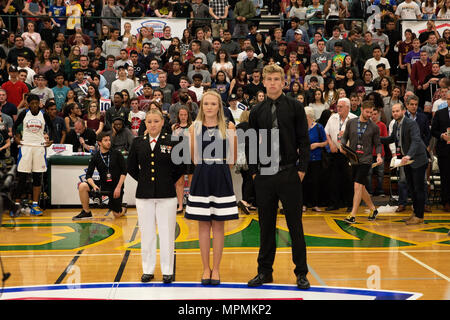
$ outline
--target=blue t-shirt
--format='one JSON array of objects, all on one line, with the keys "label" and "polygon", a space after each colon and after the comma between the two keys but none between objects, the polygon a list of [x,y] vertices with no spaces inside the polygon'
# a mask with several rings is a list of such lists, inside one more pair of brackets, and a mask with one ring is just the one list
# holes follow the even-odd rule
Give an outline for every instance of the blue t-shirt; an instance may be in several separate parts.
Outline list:
[{"label": "blue t-shirt", "polygon": [[67,96],[68,91],[71,90],[66,86],[61,87],[63,88],[59,88],[56,86],[52,88],[53,94],[54,92],[54,97],[58,112],[59,110],[60,112]]},{"label": "blue t-shirt", "polygon": [[56,23],[60,24],[62,26],[66,25],[66,19],[63,20],[58,18],[55,18],[55,16],[66,16],[66,7],[64,6],[57,6],[51,5],[53,6],[50,6],[49,10],[52,14],[52,16]]},{"label": "blue t-shirt", "polygon": [[67,131],[66,126],[64,119],[58,116],[56,118],[52,120],[53,126],[53,136],[51,137],[53,141],[53,143],[58,144],[61,142],[62,135],[62,131]]},{"label": "blue t-shirt", "polygon": [[[327,140],[326,135],[324,128],[321,124],[317,123],[316,124],[316,125],[308,130],[309,135],[310,143],[319,143],[323,142]],[[310,150],[310,157],[309,161],[318,161],[322,160],[321,149],[323,148],[317,148],[313,150]]]},{"label": "blue t-shirt", "polygon": [[146,75],[147,75],[148,80],[152,87],[152,89],[157,89],[155,88],[159,87],[159,81],[158,77],[159,73],[153,74],[152,72],[148,71]]}]

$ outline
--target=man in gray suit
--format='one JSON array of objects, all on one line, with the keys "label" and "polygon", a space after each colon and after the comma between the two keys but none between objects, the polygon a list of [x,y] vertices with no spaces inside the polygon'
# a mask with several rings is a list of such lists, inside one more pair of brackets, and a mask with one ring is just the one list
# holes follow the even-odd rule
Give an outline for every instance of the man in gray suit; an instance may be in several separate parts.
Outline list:
[{"label": "man in gray suit", "polygon": [[[411,191],[414,210],[414,213],[405,221],[407,225],[419,224],[423,223],[425,204],[425,196],[423,179],[428,163],[426,147],[420,136],[420,131],[417,122],[405,116],[406,108],[400,104],[395,104],[392,108],[392,115],[396,122],[395,122],[392,133],[389,137],[381,138],[381,142],[385,144],[395,143],[396,147],[396,154],[397,158],[401,159],[401,163],[404,167],[407,184]],[[414,161],[408,165],[409,160]]]}]

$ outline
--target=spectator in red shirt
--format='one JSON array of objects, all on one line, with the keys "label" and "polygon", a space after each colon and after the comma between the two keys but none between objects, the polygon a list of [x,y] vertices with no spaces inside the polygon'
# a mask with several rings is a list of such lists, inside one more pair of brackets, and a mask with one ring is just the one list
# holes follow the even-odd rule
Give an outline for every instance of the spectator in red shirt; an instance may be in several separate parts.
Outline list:
[{"label": "spectator in red shirt", "polygon": [[9,75],[11,79],[3,84],[2,85],[2,89],[6,90],[7,96],[7,101],[17,106],[18,111],[22,107],[24,96],[24,94],[29,92],[28,88],[25,83],[18,79],[18,68],[13,65],[11,65],[8,70]]},{"label": "spectator in red shirt", "polygon": [[[384,168],[384,162],[385,154],[384,147],[382,144],[382,150],[381,154],[383,161],[383,165],[376,166],[375,168],[370,168],[368,175],[368,179],[367,180],[368,184],[366,188],[369,194],[374,195],[379,195],[383,196],[384,194],[383,188]],[[371,120],[379,127],[380,133],[380,137],[388,137],[388,131],[386,126],[381,120],[381,109],[374,108],[372,112]],[[373,181],[372,183],[373,173],[377,176],[377,181],[376,188],[375,192],[372,191]],[[376,151],[374,146],[373,153],[373,162],[376,163],[377,155]]]},{"label": "spectator in red shirt", "polygon": [[415,90],[416,95],[419,97],[419,108],[423,111],[424,106],[426,97],[428,96],[429,88],[424,89],[423,86],[425,83],[425,79],[428,75],[432,73],[432,64],[428,57],[428,52],[423,49],[421,49],[420,55],[420,59],[412,67],[411,74],[410,78]]}]

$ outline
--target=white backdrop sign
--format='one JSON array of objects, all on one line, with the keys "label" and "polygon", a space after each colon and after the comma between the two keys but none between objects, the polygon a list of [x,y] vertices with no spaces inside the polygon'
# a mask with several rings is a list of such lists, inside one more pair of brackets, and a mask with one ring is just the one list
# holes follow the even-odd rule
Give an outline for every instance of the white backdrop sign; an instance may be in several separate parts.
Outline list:
[{"label": "white backdrop sign", "polygon": [[146,17],[148,18],[136,19],[131,19],[121,18],[121,34],[125,33],[124,32],[124,24],[127,22],[131,24],[131,34],[137,35],[143,26],[148,27],[152,27],[154,30],[154,35],[157,39],[163,36],[163,28],[170,25],[172,37],[177,37],[180,39],[182,38],[183,32],[186,27],[186,19],[166,19],[155,17]]},{"label": "white backdrop sign", "polygon": [[[418,36],[427,29],[427,21],[426,20],[422,21],[402,21],[402,37],[403,41],[405,38],[404,31],[407,29],[411,29],[414,34],[415,32],[416,36]],[[441,38],[445,29],[450,28],[450,21],[443,21],[435,20],[435,22],[436,28]]]}]

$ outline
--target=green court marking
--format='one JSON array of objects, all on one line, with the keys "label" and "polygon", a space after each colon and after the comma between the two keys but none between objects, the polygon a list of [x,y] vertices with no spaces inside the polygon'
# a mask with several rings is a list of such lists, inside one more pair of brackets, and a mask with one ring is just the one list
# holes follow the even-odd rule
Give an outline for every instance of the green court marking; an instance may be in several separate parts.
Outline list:
[{"label": "green court marking", "polygon": [[[53,240],[49,239],[47,243],[38,243],[0,245],[0,251],[74,250],[79,248],[98,243],[112,236],[116,232],[112,227],[99,223],[92,222],[80,223],[17,223],[16,227],[28,228],[49,227],[47,228],[62,227],[69,227],[74,231],[54,234],[54,236],[63,239]],[[350,225],[339,219],[334,219],[334,221],[339,228],[356,239],[344,239],[338,236],[334,237],[323,237],[319,235],[305,235],[305,240],[308,248],[381,248],[404,247],[414,246],[417,244],[406,241],[392,238],[388,236],[365,230],[357,224]],[[260,247],[259,238],[260,231],[258,221],[254,219],[244,229],[225,236],[224,243],[225,248],[256,248]],[[291,239],[288,231],[282,229],[277,226],[276,233],[277,248],[284,248],[291,247]],[[199,244],[198,240],[192,240],[188,241],[176,241],[175,248],[179,250],[186,249],[199,249]],[[433,229],[425,230],[428,232],[447,233],[450,228],[440,226]],[[443,224],[450,223],[450,220],[426,220],[427,223]],[[134,249],[139,250],[141,246],[139,241],[126,249]],[[176,238],[178,238],[181,232],[178,223],[176,229]],[[450,240],[439,242],[439,244],[450,245]],[[5,227],[15,227],[10,224],[6,224]],[[45,239],[39,241],[45,242]]]},{"label": "green court marking", "polygon": [[[0,251],[18,251],[61,250],[71,250],[78,249],[85,246],[94,244],[106,239],[115,233],[114,229],[103,224],[95,223],[17,223],[16,227],[26,228],[41,227],[69,227],[74,230],[71,232],[58,233],[53,236],[62,237],[64,238],[43,244],[35,244],[31,243],[27,244],[0,245]],[[12,225],[3,225],[6,227],[15,227]]]},{"label": "green court marking", "polygon": [[[357,238],[357,240],[349,239],[345,239],[305,235],[305,240],[308,247],[331,247],[336,248],[340,247],[347,248],[385,248],[398,247],[415,246],[416,244],[395,239],[385,236],[370,232],[348,224],[341,220],[335,219],[336,224],[343,230],[349,234]],[[224,243],[224,248],[255,248],[259,247],[259,226],[257,220],[252,220],[248,226],[241,231],[225,236]],[[291,240],[289,232],[277,227],[276,234],[277,247],[282,248],[291,247]],[[177,241],[175,244],[176,249],[199,249],[199,243],[197,239],[190,241]],[[137,243],[129,248],[140,249],[140,243]]]}]

